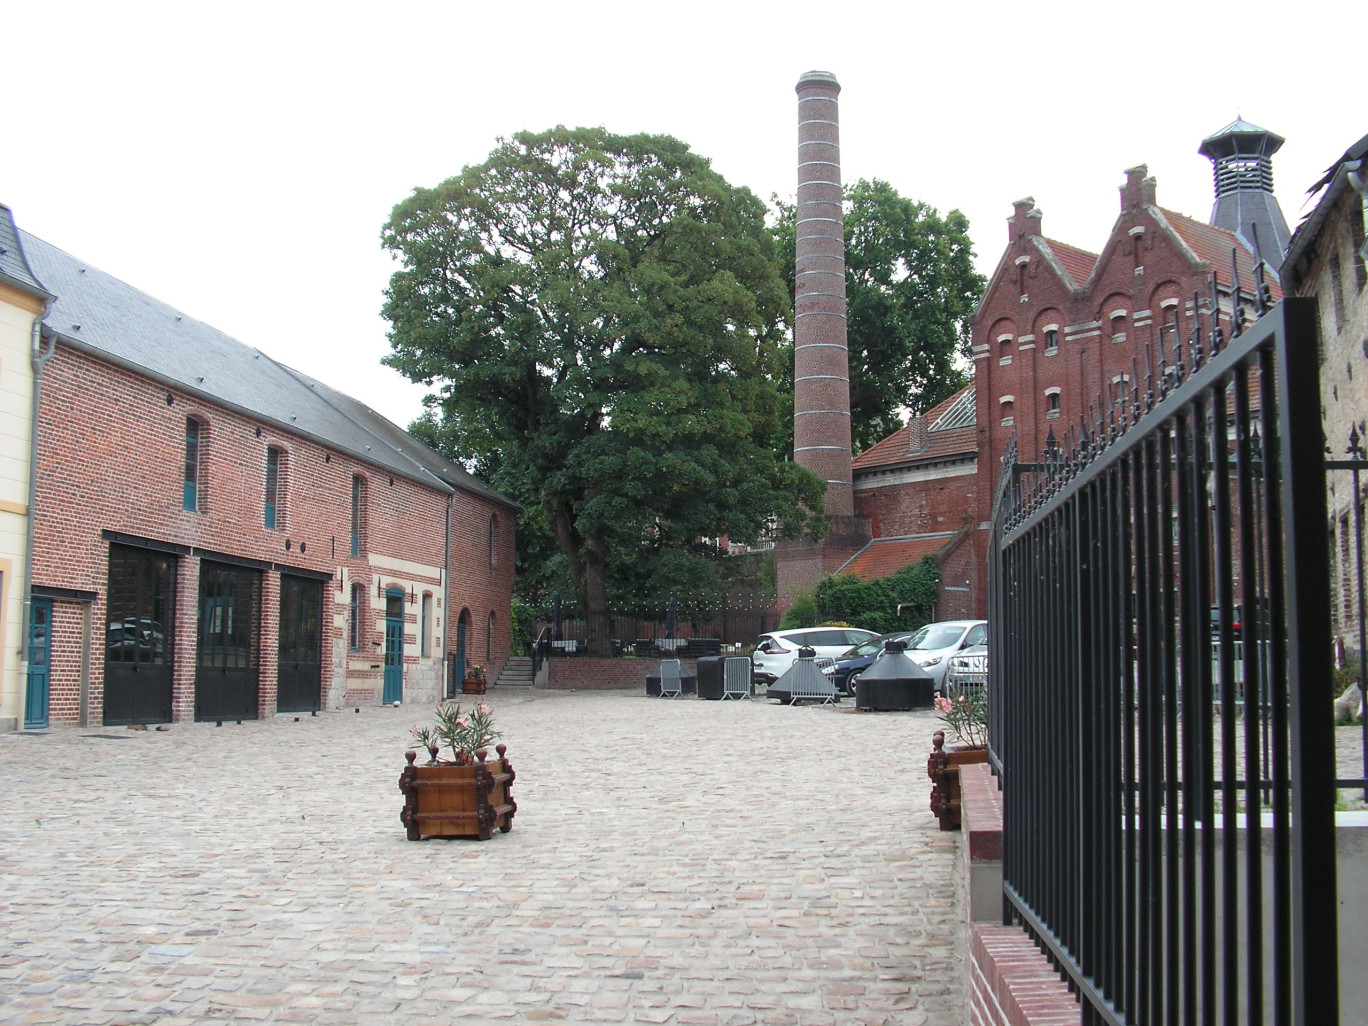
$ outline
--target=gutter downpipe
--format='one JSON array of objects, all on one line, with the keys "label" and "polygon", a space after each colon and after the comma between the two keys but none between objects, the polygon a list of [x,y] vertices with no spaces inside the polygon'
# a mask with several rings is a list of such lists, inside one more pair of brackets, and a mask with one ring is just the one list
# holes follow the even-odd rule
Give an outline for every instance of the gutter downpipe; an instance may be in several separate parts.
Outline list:
[{"label": "gutter downpipe", "polygon": [[450,658],[449,618],[451,589],[450,588],[450,527],[452,513],[457,492],[453,488],[445,512],[444,539],[444,562],[442,587],[443,591],[443,611],[442,693],[439,703],[445,700],[451,688],[449,678],[453,665]]},{"label": "gutter downpipe", "polygon": [[1361,215],[1363,222],[1365,241],[1356,255],[1361,262],[1368,266],[1368,183],[1365,183],[1362,173],[1363,169],[1363,159],[1346,162],[1347,180],[1351,186],[1360,195]]},{"label": "gutter downpipe", "polygon": [[33,595],[33,578],[35,522],[36,484],[39,437],[39,415],[43,366],[55,351],[56,337],[52,335],[46,352],[42,352],[42,324],[51,307],[50,301],[41,313],[35,316],[31,331],[31,360],[33,368],[33,383],[30,431],[28,496],[27,497],[24,565],[24,598],[22,619],[23,643],[21,650],[22,664],[26,671],[30,661],[32,640],[30,626]]}]

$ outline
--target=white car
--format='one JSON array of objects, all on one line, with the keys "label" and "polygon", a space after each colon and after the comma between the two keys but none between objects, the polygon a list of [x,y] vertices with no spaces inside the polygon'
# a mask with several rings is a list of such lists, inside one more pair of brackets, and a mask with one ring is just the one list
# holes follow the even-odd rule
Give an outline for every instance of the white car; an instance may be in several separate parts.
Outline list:
[{"label": "white car", "polygon": [[950,657],[961,650],[987,643],[987,622],[983,620],[961,620],[927,624],[914,633],[906,642],[906,654],[931,674],[936,690],[943,691]]},{"label": "white car", "polygon": [[855,646],[878,636],[873,632],[857,628],[815,627],[799,629],[769,632],[759,637],[752,659],[754,680],[767,686],[777,680],[797,659],[799,649],[806,647],[814,650],[815,656],[835,659]]}]

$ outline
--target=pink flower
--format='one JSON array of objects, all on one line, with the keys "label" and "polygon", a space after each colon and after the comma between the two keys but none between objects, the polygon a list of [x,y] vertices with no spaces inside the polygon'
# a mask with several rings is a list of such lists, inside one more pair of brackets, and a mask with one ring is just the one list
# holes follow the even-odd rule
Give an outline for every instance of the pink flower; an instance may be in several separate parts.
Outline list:
[{"label": "pink flower", "polygon": [[486,703],[479,706],[479,712],[482,714],[489,714],[490,710]]},{"label": "pink flower", "polygon": [[457,725],[462,728],[467,728],[470,726],[469,722],[466,718],[462,717],[457,719]]}]

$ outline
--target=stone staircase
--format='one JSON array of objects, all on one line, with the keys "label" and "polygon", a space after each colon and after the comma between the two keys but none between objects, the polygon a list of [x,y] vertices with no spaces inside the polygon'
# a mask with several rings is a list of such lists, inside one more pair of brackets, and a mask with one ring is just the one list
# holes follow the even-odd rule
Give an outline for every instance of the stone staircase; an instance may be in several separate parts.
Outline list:
[{"label": "stone staircase", "polygon": [[533,687],[533,662],[531,656],[510,656],[495,682],[496,687]]}]

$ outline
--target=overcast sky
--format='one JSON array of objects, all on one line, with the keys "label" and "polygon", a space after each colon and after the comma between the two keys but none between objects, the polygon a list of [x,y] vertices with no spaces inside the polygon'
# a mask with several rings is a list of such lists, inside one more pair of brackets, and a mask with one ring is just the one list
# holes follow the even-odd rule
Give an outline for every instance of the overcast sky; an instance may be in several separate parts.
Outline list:
[{"label": "overcast sky", "polygon": [[389,347],[379,310],[392,263],[377,241],[391,208],[417,186],[431,186],[486,157],[499,136],[561,124],[674,135],[703,155],[733,184],[791,199],[796,184],[796,80],[807,69],[829,70],[839,78],[844,178],[885,178],[906,196],[968,215],[981,270],[989,274],[1002,252],[1012,201],[1030,194],[1043,211],[1046,235],[1096,251],[1116,218],[1124,169],[1145,162],[1158,180],[1159,204],[1206,220],[1213,204],[1210,163],[1196,153],[1201,140],[1239,115],[1288,139],[1274,162],[1276,191],[1290,226],[1301,221],[1306,190],[1335,158],[1368,130],[1362,99],[1364,7],[1352,1],[1333,19],[1324,8],[1265,2],[1036,3],[892,3],[606,2],[310,4],[294,3],[49,2],[12,5],[5,15],[7,123],[0,192],[20,227],[406,424],[420,411],[423,389],[378,364]]}]

